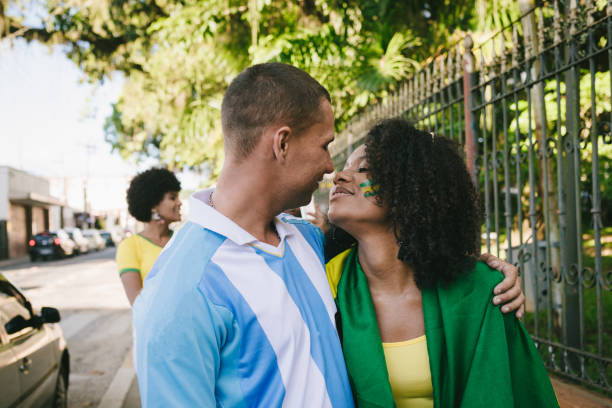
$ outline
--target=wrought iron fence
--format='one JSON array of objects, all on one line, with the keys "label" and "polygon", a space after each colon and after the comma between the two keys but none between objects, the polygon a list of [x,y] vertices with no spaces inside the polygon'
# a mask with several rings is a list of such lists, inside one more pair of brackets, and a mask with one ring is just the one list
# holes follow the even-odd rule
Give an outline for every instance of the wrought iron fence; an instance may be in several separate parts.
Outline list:
[{"label": "wrought iron fence", "polygon": [[360,144],[368,129],[379,119],[397,116],[409,118],[419,127],[456,139],[465,146],[465,158],[475,183],[479,186],[486,215],[483,227],[483,250],[505,258],[520,267],[527,300],[527,313],[524,322],[534,339],[549,370],[607,392],[612,392],[612,330],[609,319],[612,312],[612,181],[610,170],[612,163],[612,87],[612,1],[569,1],[547,2],[523,14],[521,18],[475,46],[469,36],[453,49],[430,59],[419,72],[398,86],[388,97],[353,119],[330,148],[335,165],[341,167],[354,147]]}]

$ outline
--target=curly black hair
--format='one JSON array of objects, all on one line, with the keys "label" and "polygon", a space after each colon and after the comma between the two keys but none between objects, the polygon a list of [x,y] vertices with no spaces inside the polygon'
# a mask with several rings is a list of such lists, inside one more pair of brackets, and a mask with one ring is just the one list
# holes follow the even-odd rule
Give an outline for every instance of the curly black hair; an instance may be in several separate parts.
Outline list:
[{"label": "curly black hair", "polygon": [[128,212],[139,221],[144,222],[150,222],[152,209],[162,201],[166,192],[178,192],[182,189],[180,183],[172,171],[162,168],[153,168],[136,175],[131,181],[127,193]]},{"label": "curly black hair", "polygon": [[418,130],[405,119],[390,119],[381,122],[372,128],[366,137],[366,156],[369,168],[369,177],[377,189],[379,203],[388,206],[396,237],[401,246],[397,257],[411,266],[414,271],[416,284],[421,288],[447,284],[475,265],[475,257],[480,251],[480,232],[482,212],[477,193],[463,160],[459,144],[445,137]]}]

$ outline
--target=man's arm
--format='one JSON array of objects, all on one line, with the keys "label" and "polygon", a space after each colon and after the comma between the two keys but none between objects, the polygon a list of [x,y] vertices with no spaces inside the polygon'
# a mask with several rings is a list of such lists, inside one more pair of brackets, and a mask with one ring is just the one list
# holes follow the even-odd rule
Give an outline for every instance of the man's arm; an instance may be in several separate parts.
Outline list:
[{"label": "man's arm", "polygon": [[518,269],[514,266],[490,254],[484,254],[480,256],[479,260],[488,264],[488,266],[499,271],[504,275],[504,279],[494,289],[495,296],[493,300],[494,305],[504,304],[501,309],[503,313],[508,313],[515,311],[516,318],[521,318],[524,313],[524,307],[525,297],[521,288],[521,279],[518,273]]},{"label": "man's arm", "polygon": [[215,328],[219,322],[215,322],[214,311],[200,293],[191,293],[178,301],[166,310],[160,307],[154,307],[147,312],[141,303],[136,302],[134,318],[135,334],[135,356],[141,399],[144,407],[192,406],[211,407],[216,406],[215,389],[217,372],[220,366],[220,353]]}]

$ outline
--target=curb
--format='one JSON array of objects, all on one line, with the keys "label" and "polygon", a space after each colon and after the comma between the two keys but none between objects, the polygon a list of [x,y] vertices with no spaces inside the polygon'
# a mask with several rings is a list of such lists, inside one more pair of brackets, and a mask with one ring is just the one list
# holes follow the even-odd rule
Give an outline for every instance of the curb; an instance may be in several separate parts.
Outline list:
[{"label": "curb", "polygon": [[12,258],[4,260],[0,260],[0,269],[4,268],[5,267],[9,267],[14,266],[20,264],[26,264],[30,262],[29,257],[27,256],[23,256],[25,257]]},{"label": "curb", "polygon": [[97,408],[116,408],[122,406],[127,396],[135,376],[135,372],[132,359],[132,349],[130,348],[123,362],[101,400]]}]

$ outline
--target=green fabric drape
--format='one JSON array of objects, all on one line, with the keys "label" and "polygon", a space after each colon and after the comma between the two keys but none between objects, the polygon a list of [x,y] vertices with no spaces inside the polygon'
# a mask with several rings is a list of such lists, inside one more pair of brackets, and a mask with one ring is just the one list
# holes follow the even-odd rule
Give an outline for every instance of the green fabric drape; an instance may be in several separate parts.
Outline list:
[{"label": "green fabric drape", "polygon": [[[423,309],[435,407],[463,407],[467,408],[486,407],[559,407],[542,360],[528,333],[514,315],[504,315],[492,304],[493,288],[502,278],[500,273],[492,270],[482,263],[477,263],[475,268],[450,285],[422,291]],[[344,355],[356,402],[359,408],[395,406],[388,378],[386,363],[375,312],[366,278],[359,264],[356,247],[346,259],[338,285],[336,302],[341,319]]]}]

